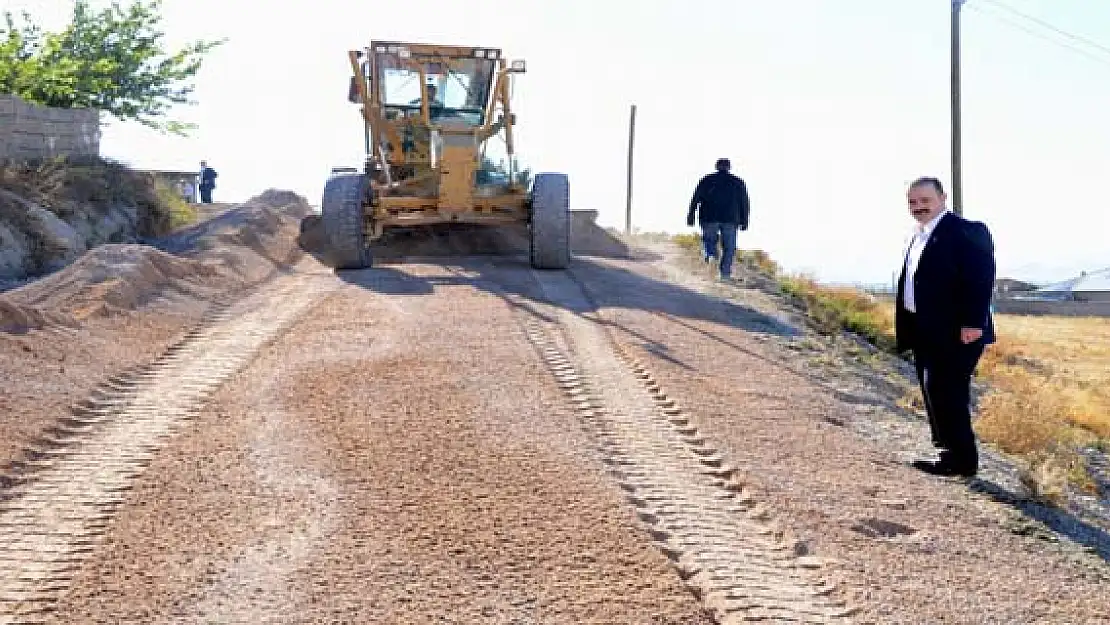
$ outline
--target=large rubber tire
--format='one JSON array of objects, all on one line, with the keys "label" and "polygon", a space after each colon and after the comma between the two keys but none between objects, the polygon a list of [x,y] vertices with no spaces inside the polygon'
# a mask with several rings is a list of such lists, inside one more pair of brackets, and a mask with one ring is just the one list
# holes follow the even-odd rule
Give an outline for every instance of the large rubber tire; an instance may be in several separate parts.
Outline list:
[{"label": "large rubber tire", "polygon": [[321,214],[327,247],[325,253],[336,269],[360,269],[370,267],[372,263],[372,256],[366,242],[363,227],[363,200],[367,182],[366,177],[360,174],[345,174],[330,178],[326,183],[323,193]]},{"label": "large rubber tire", "polygon": [[530,233],[531,266],[537,269],[566,269],[570,261],[570,235],[569,182],[567,174],[559,173],[538,173],[533,181]]}]

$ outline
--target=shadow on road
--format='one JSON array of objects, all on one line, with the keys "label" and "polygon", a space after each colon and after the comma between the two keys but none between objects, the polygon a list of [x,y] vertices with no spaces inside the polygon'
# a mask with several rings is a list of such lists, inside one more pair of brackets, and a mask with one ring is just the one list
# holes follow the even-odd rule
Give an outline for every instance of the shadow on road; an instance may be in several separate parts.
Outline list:
[{"label": "shadow on road", "polygon": [[[696,291],[657,280],[626,269],[588,258],[576,257],[572,262],[570,272],[587,297],[576,304],[564,306],[577,314],[594,313],[607,308],[635,309],[672,318],[708,322],[753,332],[792,336],[797,334],[796,330],[782,322],[741,304],[707,296]],[[373,292],[389,295],[429,295],[441,287],[465,286],[496,295],[514,295],[534,302],[561,305],[546,298],[525,257],[466,257],[447,259],[434,264],[447,270],[450,275],[423,276],[386,264],[364,270],[335,272],[340,279]],[[715,336],[722,343],[737,349],[742,347]]]},{"label": "shadow on road", "polygon": [[[1062,509],[1045,505],[1016,494],[993,482],[980,478],[970,480],[969,486],[970,490],[984,494],[992,500],[1010,507],[1024,516],[1039,522],[1052,530],[1089,549],[1106,562],[1110,562],[1110,533],[1103,529],[1081,519],[1072,513]],[[1036,533],[1035,528],[1011,528],[1011,531]]]},{"label": "shadow on road", "polygon": [[[455,223],[443,223],[427,225],[387,228],[383,236],[369,245],[376,263],[424,258],[450,259],[469,256],[502,257],[529,253],[530,234],[527,225],[486,225]],[[595,223],[596,211],[572,211],[571,228],[571,253],[601,258],[652,261],[661,259],[658,254],[645,250],[631,248]],[[325,265],[334,266],[326,254],[327,242],[320,214],[310,214],[303,219],[297,245]]]},{"label": "shadow on road", "polygon": [[[527,226],[470,226],[463,224],[439,224],[431,226],[391,229],[371,246],[375,267],[364,270],[335,272],[342,280],[385,295],[428,295],[438,287],[467,286],[497,295],[513,295],[535,302],[549,303],[528,264],[529,236]],[[604,260],[651,262],[662,258],[657,253],[630,247],[596,224],[595,211],[573,211],[571,224],[572,276],[576,277],[586,297],[564,307],[577,313],[593,313],[605,308],[639,310],[670,318],[701,321],[753,332],[795,337],[800,332],[790,325],[748,307],[630,271]],[[319,216],[305,218],[298,245],[326,266],[334,266],[326,252],[327,245]],[[691,368],[670,355],[666,345],[630,328],[616,327],[635,338],[644,349],[681,367]],[[447,269],[449,275],[423,276],[393,268],[407,262],[424,262]],[[702,328],[688,327],[757,358],[765,358]]]},{"label": "shadow on road", "polygon": [[[545,295],[526,257],[500,257],[435,258],[434,266],[447,270],[448,275],[423,276],[386,264],[363,270],[335,272],[341,280],[379,294],[399,296],[425,296],[443,288],[463,286],[498,296],[513,308],[520,307],[515,297],[530,302],[557,305],[578,314],[596,313],[602,309],[633,309],[672,319],[681,318],[687,321],[685,325],[730,347],[779,367],[783,364],[769,360],[764,356],[687,322],[699,321],[754,332],[792,336],[798,333],[795,329],[746,306],[707,296],[690,289],[660,281],[626,269],[588,258],[575,257],[569,272],[577,281],[585,296],[572,304],[551,301]],[[672,354],[665,343],[614,321],[598,319],[604,324],[631,337],[644,349],[688,371],[696,369]]]}]

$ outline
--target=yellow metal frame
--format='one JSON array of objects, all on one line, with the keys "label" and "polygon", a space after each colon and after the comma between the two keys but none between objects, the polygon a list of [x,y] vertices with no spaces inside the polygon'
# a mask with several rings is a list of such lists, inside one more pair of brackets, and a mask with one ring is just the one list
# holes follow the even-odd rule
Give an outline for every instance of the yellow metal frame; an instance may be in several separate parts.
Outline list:
[{"label": "yellow metal frame", "polygon": [[[528,199],[526,189],[517,183],[513,169],[513,126],[515,122],[509,98],[511,74],[518,73],[507,62],[498,48],[373,41],[366,51],[368,73],[360,61],[361,51],[348,52],[363,117],[369,130],[371,158],[385,169],[385,180],[371,180],[372,193],[365,211],[367,234],[372,239],[380,237],[385,227],[447,223],[505,224],[528,219]],[[419,114],[391,120],[386,118],[379,85],[378,48],[406,50],[406,55],[394,53],[400,64],[419,72],[421,85],[426,84],[425,63],[430,61],[457,68],[460,61],[476,59],[475,50],[494,50],[497,57],[481,125],[476,127],[438,123],[430,117],[428,98],[423,92]],[[509,182],[503,192],[488,196],[475,195],[474,172],[479,164],[482,145],[503,130],[509,161]],[[418,148],[407,157],[403,151],[395,149],[388,155],[380,148],[384,140],[394,147],[402,145],[402,133],[405,128],[422,136],[417,146],[427,145],[427,151]],[[447,141],[435,164],[431,161],[432,141],[438,136],[455,138],[448,146]],[[411,167],[415,176],[395,182],[389,172]],[[492,119],[499,103],[503,115],[497,120]]]}]

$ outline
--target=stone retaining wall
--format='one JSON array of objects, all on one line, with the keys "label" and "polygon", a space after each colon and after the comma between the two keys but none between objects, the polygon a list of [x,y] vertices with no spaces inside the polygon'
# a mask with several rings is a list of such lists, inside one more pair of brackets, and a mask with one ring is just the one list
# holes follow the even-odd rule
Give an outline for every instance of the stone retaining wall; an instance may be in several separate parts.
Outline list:
[{"label": "stone retaining wall", "polygon": [[17,96],[0,93],[0,160],[34,160],[59,156],[75,156],[82,157],[99,156],[100,134],[99,111],[92,109],[67,109],[48,107],[27,103]]}]

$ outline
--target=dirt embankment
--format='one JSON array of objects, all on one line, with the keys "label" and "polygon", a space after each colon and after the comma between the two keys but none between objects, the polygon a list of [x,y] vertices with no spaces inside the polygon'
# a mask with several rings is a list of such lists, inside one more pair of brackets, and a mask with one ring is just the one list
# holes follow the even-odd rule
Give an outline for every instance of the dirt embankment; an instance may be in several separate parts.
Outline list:
[{"label": "dirt embankment", "polygon": [[65,267],[90,249],[106,243],[127,243],[164,235],[191,218],[194,211],[167,186],[151,176],[105,160],[93,159],[77,161],[54,160],[36,164],[18,163],[0,164],[0,281],[18,282],[29,277],[41,276]]},{"label": "dirt embankment", "polygon": [[304,255],[295,244],[300,219],[311,210],[305,199],[292,193],[270,190],[212,220],[155,241],[150,245],[111,243],[95,247],[61,270],[0,295],[0,398],[0,480],[19,475],[26,461],[44,448],[43,433],[69,413],[69,408],[110,375],[153,360],[197,323],[215,300],[243,289],[289,267]]}]

